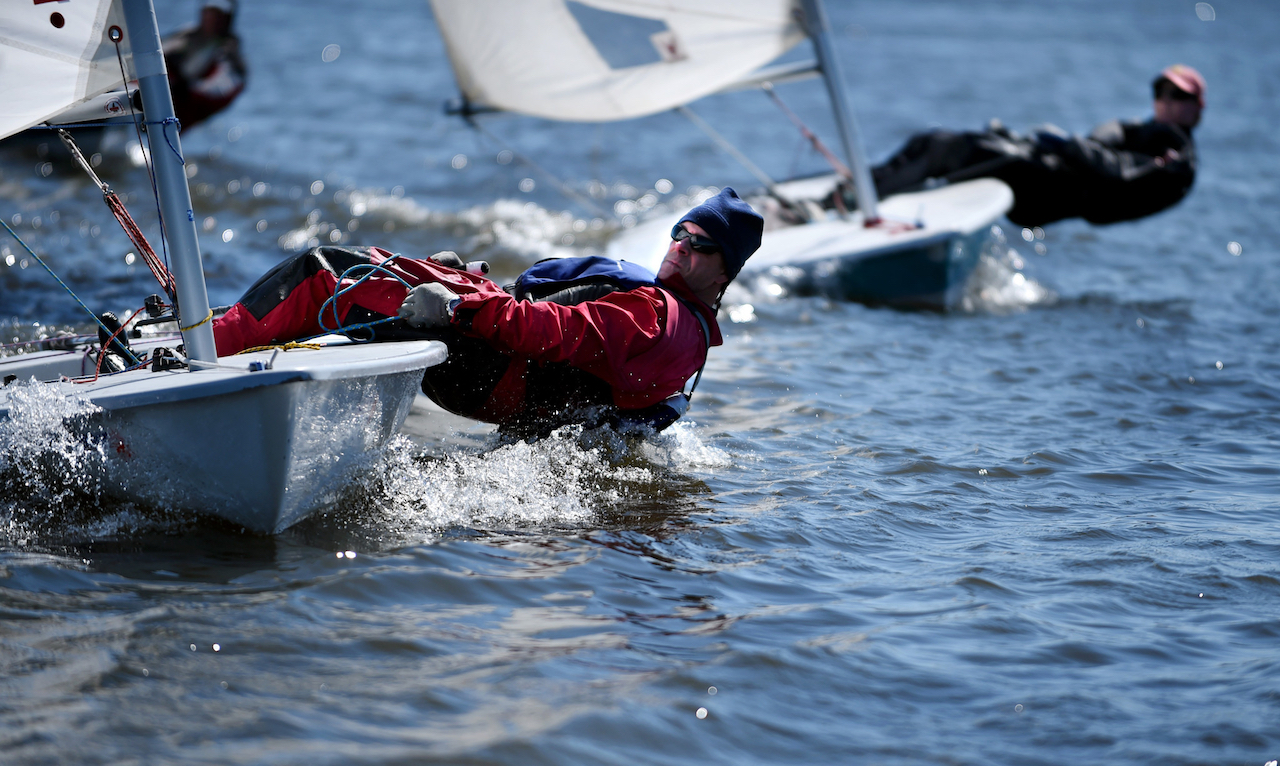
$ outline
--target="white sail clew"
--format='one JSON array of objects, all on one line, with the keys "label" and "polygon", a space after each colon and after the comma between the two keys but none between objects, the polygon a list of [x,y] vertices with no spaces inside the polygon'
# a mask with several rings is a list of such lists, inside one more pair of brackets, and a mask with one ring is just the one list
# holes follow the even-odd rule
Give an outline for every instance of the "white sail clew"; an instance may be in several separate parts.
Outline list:
[{"label": "white sail clew", "polygon": [[[0,5],[0,137],[5,137],[57,116],[72,107],[123,85],[115,47],[107,38],[106,30],[113,25],[124,27],[121,11],[111,0],[74,0],[70,2],[42,2],[38,0],[4,0]],[[126,68],[131,67],[127,46],[122,42]],[[102,117],[112,116],[104,111]]]},{"label": "white sail clew", "polygon": [[430,0],[461,90],[472,107],[488,107],[564,121],[608,121],[638,117],[674,108],[719,90],[772,61],[805,38],[792,0]]}]

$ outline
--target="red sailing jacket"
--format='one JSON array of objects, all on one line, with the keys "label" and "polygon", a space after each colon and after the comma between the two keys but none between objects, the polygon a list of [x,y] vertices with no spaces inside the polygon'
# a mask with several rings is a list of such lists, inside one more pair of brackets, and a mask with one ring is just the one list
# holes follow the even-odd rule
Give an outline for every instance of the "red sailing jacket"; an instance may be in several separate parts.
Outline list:
[{"label": "red sailing jacket", "polygon": [[[462,298],[451,325],[464,334],[480,338],[513,360],[480,411],[468,415],[489,422],[506,422],[523,412],[529,366],[563,362],[607,382],[614,405],[622,409],[640,409],[660,402],[680,390],[705,362],[708,345],[723,344],[714,311],[693,295],[678,277],[659,287],[644,286],[569,306],[546,302],[518,301],[491,280],[421,259],[396,258],[385,266],[414,286],[429,281],[442,282]],[[306,337],[323,332],[316,318],[323,303],[332,295],[339,271],[323,262],[304,271],[289,260],[276,269],[293,268],[295,273],[271,281],[272,271],[213,326],[219,355],[227,355],[254,346]],[[395,316],[408,291],[401,282],[388,276],[374,276],[338,298],[337,314],[343,320],[355,305],[384,316]],[[373,263],[382,263],[390,254],[375,247],[370,254]],[[694,310],[703,315],[711,336],[708,344]],[[332,314],[326,311],[326,325],[333,327]]]}]

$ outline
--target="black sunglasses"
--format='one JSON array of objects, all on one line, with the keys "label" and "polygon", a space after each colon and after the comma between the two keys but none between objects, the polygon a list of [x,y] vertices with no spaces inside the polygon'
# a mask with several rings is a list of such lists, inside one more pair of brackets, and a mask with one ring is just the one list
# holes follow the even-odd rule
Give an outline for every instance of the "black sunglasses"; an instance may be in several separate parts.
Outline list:
[{"label": "black sunglasses", "polygon": [[1163,78],[1156,81],[1153,85],[1154,99],[1166,99],[1178,101],[1194,101],[1199,100],[1197,96],[1180,88],[1170,80]]},{"label": "black sunglasses", "polygon": [[678,241],[688,240],[689,245],[694,251],[705,254],[714,254],[722,252],[722,247],[712,239],[692,234],[680,223],[675,226],[672,231],[671,236],[674,241]]}]

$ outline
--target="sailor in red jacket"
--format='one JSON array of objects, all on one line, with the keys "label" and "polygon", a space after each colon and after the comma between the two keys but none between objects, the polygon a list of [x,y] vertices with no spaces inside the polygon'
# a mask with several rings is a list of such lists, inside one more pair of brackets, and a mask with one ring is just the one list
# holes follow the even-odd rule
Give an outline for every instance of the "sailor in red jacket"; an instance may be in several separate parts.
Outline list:
[{"label": "sailor in red jacket", "polygon": [[[449,360],[425,372],[422,390],[444,408],[461,415],[498,424],[515,435],[534,435],[566,422],[647,421],[660,428],[675,419],[663,407],[703,367],[709,347],[723,343],[714,314],[725,289],[759,245],[764,221],[731,189],[690,210],[673,231],[673,240],[656,276],[630,264],[596,257],[545,262],[529,270],[507,291],[486,278],[463,270],[461,260],[449,252],[426,259],[395,258],[379,249],[319,248],[290,259],[268,273],[213,327],[220,355],[315,334],[337,323],[347,326],[397,316],[402,320],[376,326],[378,339],[437,338],[449,345]],[[329,303],[345,270],[364,261],[382,270],[348,289]]]},{"label": "sailor in red jacket", "polygon": [[200,123],[229,106],[246,87],[247,67],[240,53],[240,41],[232,28],[237,9],[237,0],[203,0],[198,25],[166,36],[163,42],[163,52],[176,116],[183,130]]}]

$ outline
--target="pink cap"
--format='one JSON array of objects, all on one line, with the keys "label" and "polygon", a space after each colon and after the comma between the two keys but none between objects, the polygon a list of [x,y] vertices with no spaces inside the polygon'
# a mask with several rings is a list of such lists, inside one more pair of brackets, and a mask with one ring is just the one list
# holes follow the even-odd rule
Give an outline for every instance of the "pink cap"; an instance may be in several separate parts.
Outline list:
[{"label": "pink cap", "polygon": [[1205,102],[1206,83],[1202,75],[1195,69],[1189,66],[1181,64],[1176,64],[1163,70],[1160,74],[1160,78],[1167,79],[1182,90],[1197,97],[1200,107],[1204,108]]}]

